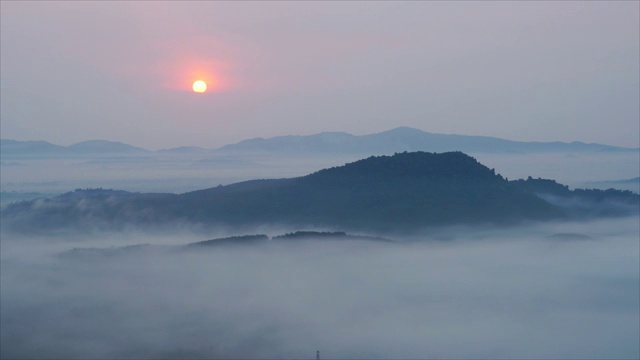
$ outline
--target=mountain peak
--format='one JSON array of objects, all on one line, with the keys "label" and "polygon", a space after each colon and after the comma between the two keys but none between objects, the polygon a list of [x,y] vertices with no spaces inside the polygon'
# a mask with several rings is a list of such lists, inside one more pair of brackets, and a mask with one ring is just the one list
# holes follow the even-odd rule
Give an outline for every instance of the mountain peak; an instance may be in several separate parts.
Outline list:
[{"label": "mountain peak", "polygon": [[322,170],[307,176],[312,177],[332,177],[341,176],[374,177],[382,178],[389,177],[449,178],[492,178],[497,176],[494,171],[481,164],[474,158],[461,152],[432,153],[420,151],[416,152],[409,152],[397,153],[393,155],[373,156],[337,167]]},{"label": "mountain peak", "polygon": [[402,127],[397,127],[377,134],[392,134],[409,135],[418,134],[422,135],[427,134],[431,134],[431,133],[415,128],[404,126],[400,126]]}]

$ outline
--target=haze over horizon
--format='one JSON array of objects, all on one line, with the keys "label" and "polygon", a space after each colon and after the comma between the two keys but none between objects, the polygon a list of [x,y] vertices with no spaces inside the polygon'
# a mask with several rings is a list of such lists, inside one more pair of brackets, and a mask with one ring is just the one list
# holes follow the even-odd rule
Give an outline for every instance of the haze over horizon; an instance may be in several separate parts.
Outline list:
[{"label": "haze over horizon", "polygon": [[[273,2],[1,2],[1,135],[2,139],[43,140],[64,146],[90,139],[117,141],[153,150],[182,146],[213,148],[251,138],[311,134],[334,130],[363,136],[404,125],[434,133],[490,136],[517,141],[574,141],[640,148],[640,3],[623,1],[591,2]],[[200,77],[209,81],[208,92],[199,95],[191,92],[191,83]]]},{"label": "haze over horizon", "polygon": [[[43,141],[58,146],[70,146],[93,142],[106,142],[114,145],[119,144],[127,145],[150,151],[160,151],[173,149],[193,147],[209,150],[216,150],[235,145],[239,145],[245,142],[261,139],[264,140],[274,140],[287,137],[312,138],[312,137],[327,134],[343,134],[359,138],[386,133],[390,133],[396,130],[403,129],[417,130],[426,134],[448,136],[459,136],[466,137],[471,140],[485,137],[485,136],[480,136],[461,134],[443,134],[433,133],[420,129],[408,127],[400,127],[374,133],[360,134],[358,135],[340,131],[329,131],[310,134],[285,134],[275,135],[271,137],[263,137],[259,136],[252,138],[241,139],[236,142],[232,142],[215,147],[209,146],[196,146],[192,144],[183,144],[170,148],[157,148],[149,149],[134,143],[125,143],[117,140],[101,139],[87,139],[76,142],[63,144],[51,142],[44,139],[28,139],[20,140],[4,138],[0,138],[0,140],[15,141]],[[513,141],[521,144],[532,143],[552,143],[554,142],[540,141],[533,140],[528,142],[518,142],[511,139],[496,137],[492,137],[486,136],[488,138],[499,140]],[[566,144],[578,143],[611,146],[610,144],[592,143],[588,143],[578,140],[573,141],[559,142]],[[627,149],[638,149],[620,146],[616,148]],[[465,151],[461,150],[447,150],[450,151]]]}]

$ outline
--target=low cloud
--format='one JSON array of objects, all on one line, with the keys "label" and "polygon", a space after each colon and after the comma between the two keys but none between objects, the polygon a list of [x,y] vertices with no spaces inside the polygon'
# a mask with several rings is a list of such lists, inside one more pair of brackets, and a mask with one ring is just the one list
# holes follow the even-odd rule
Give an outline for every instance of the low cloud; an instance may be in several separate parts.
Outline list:
[{"label": "low cloud", "polygon": [[[2,237],[1,357],[10,358],[314,358],[316,350],[325,358],[638,358],[640,282],[637,217],[587,223],[559,223],[506,230],[482,229],[451,229],[396,243],[357,241],[272,241],[263,245],[200,248],[196,251],[176,251],[170,246],[148,246],[114,256],[59,256],[74,247],[106,247],[133,243],[180,244],[203,239],[193,234],[180,237],[104,236],[78,243],[76,239],[31,239],[26,246],[22,238]],[[553,234],[582,234],[584,240],[564,241]]]}]

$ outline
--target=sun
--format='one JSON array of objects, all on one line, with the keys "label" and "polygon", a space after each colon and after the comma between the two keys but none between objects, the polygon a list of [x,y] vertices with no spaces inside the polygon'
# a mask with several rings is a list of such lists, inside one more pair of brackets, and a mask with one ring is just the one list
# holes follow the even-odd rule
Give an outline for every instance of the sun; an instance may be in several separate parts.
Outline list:
[{"label": "sun", "polygon": [[206,92],[207,88],[207,83],[202,80],[198,80],[194,82],[193,83],[192,88],[194,92],[201,93],[202,93]]}]

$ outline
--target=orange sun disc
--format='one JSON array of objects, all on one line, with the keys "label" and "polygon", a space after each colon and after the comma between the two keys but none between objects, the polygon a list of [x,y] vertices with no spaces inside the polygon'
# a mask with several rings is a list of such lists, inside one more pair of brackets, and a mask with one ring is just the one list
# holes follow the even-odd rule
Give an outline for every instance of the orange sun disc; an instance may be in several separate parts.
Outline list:
[{"label": "orange sun disc", "polygon": [[194,92],[201,93],[205,92],[207,89],[207,83],[201,80],[198,80],[193,83],[192,88]]}]

